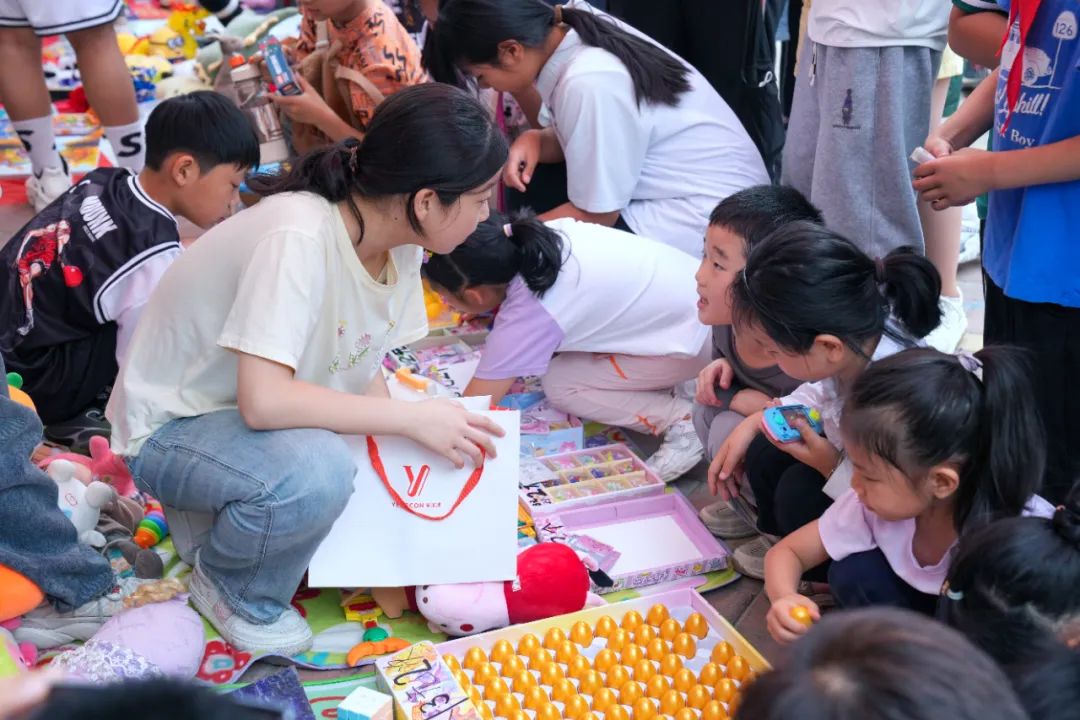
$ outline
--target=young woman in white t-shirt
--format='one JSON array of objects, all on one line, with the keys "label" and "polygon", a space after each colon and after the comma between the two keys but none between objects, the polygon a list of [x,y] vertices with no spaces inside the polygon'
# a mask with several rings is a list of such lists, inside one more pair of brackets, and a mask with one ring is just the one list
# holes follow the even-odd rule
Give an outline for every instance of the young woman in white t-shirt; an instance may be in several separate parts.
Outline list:
[{"label": "young woman in white t-shirt", "polygon": [[127,457],[137,484],[172,509],[214,514],[213,528],[199,550],[190,586],[193,604],[235,648],[291,656],[311,647],[311,629],[289,603],[312,557],[353,491],[355,461],[340,434],[399,434],[410,438],[461,466],[494,449],[489,434],[502,432],[496,425],[448,400],[407,403],[390,400],[380,367],[387,350],[425,337],[427,329],[420,277],[422,251],[450,252],[489,214],[489,200],[507,153],[506,142],[485,109],[460,89],[430,83],[408,88],[388,98],[375,112],[364,141],[326,147],[300,159],[288,176],[252,179],[251,186],[267,198],[213,228],[178,259],[156,289],[133,336],[107,410],[115,452]]},{"label": "young woman in white t-shirt", "polygon": [[482,85],[516,94],[535,87],[544,104],[538,120],[544,129],[527,131],[514,141],[502,178],[507,185],[524,192],[538,163],[566,162],[568,202],[540,215],[543,220],[568,217],[628,230],[672,245],[698,258],[709,213],[719,200],[743,188],[770,182],[761,156],[735,115],[699,72],[647,37],[578,0],[553,8],[540,0],[446,0],[425,44],[424,62],[437,81],[454,82],[461,70]]},{"label": "young woman in white t-shirt", "polygon": [[545,393],[556,408],[582,417],[663,436],[663,444],[649,462],[664,480],[674,480],[698,463],[704,452],[691,421],[692,402],[674,393],[674,386],[695,377],[709,360],[708,328],[698,322],[693,277],[699,263],[688,255],[634,234],[566,218],[543,223],[528,214],[508,223],[494,215],[478,227],[468,240],[448,255],[432,257],[423,269],[431,285],[458,309],[467,312],[498,311],[474,378],[466,389],[465,395],[491,395],[498,401],[518,376],[542,376]]}]

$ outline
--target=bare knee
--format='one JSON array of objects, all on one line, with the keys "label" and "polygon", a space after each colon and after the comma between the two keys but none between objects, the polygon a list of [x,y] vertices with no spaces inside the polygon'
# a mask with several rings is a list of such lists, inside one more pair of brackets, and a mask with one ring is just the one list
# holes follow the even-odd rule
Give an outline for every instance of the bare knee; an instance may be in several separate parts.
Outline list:
[{"label": "bare knee", "polygon": [[0,30],[0,55],[6,60],[15,59],[32,59],[34,63],[41,65],[41,40],[30,28],[5,28]]}]

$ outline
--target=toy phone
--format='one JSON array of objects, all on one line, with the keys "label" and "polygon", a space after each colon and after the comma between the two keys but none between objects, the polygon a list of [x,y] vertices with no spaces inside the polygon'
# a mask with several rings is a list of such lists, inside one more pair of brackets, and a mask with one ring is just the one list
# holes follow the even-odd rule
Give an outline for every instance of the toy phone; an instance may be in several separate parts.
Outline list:
[{"label": "toy phone", "polygon": [[284,95],[301,95],[303,91],[290,67],[283,48],[277,38],[271,37],[261,42],[260,46],[270,77],[270,81],[278,93]]},{"label": "toy phone", "polygon": [[808,422],[812,430],[819,434],[823,434],[824,430],[820,413],[816,410],[801,404],[777,407],[771,407],[764,410],[762,424],[765,431],[776,440],[781,443],[787,443],[799,441],[801,436],[794,423],[798,418]]}]

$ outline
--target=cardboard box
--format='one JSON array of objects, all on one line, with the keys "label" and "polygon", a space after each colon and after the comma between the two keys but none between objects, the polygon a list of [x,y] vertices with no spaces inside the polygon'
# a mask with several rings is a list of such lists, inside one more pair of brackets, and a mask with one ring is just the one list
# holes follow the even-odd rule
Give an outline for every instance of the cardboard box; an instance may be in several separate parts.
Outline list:
[{"label": "cardboard box", "polygon": [[478,710],[451,672],[434,644],[428,641],[423,641],[376,661],[377,683],[380,690],[392,696],[396,720],[481,720]]}]

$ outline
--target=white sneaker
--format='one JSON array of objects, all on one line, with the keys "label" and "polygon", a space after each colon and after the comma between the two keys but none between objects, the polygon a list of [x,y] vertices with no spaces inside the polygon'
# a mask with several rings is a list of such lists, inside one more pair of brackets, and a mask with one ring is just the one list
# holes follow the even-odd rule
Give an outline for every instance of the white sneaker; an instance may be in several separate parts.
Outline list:
[{"label": "white sneaker", "polygon": [[679,478],[697,465],[704,457],[704,449],[693,426],[691,419],[687,417],[671,425],[664,434],[661,446],[645,463],[665,482],[671,482]]},{"label": "white sneaker", "polygon": [[766,536],[762,535],[736,548],[733,554],[733,563],[736,570],[746,576],[760,580],[764,580],[764,563],[767,552],[775,543]]},{"label": "white sneaker", "polygon": [[123,600],[144,584],[151,581],[131,577],[118,579],[116,585],[105,594],[71,611],[60,612],[50,605],[44,604],[26,614],[21,620],[21,624],[13,633],[17,643],[27,642],[42,650],[49,649],[77,641],[85,641],[91,638],[108,619],[123,609]]},{"label": "white sneaker", "polygon": [[749,523],[726,501],[719,501],[702,508],[699,512],[699,516],[706,528],[714,535],[726,539],[737,539],[755,536],[758,532],[757,528]]},{"label": "white sneaker", "polygon": [[237,616],[222,597],[217,589],[196,564],[189,579],[190,602],[234,648],[249,652],[263,652],[284,657],[290,657],[309,650],[313,643],[313,634],[307,622],[291,607],[285,609],[276,621],[268,624],[253,624]]},{"label": "white sneaker", "polygon": [[46,168],[38,175],[33,173],[25,183],[27,198],[35,211],[39,213],[54,200],[65,193],[73,185],[66,162],[59,168]]},{"label": "white sneaker", "polygon": [[959,297],[950,297],[942,295],[939,300],[942,315],[941,324],[924,339],[928,346],[945,353],[953,353],[962,339],[967,329],[968,322],[963,303],[962,293]]}]

